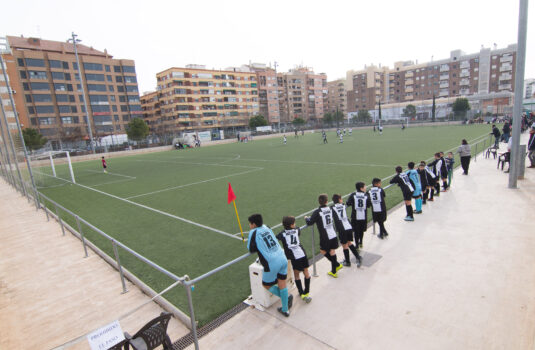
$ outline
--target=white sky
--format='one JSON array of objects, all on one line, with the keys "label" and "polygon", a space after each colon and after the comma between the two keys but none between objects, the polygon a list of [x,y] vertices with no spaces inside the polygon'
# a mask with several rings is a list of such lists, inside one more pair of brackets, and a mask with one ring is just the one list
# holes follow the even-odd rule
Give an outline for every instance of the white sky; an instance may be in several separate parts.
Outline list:
[{"label": "white sky", "polygon": [[[0,35],[13,35],[36,36],[45,39],[62,41],[67,39],[73,30],[84,43],[102,51],[105,47],[115,58],[135,59],[140,91],[152,91],[156,84],[155,74],[172,66],[181,67],[191,63],[204,64],[209,68],[221,69],[253,62],[269,63],[277,60],[280,72],[301,64],[311,67],[317,72],[326,72],[330,81],[345,76],[346,70],[359,69],[370,63],[392,66],[395,61],[414,60],[421,62],[448,58],[451,50],[460,49],[467,53],[478,52],[481,46],[490,47],[495,43],[501,48],[517,41],[518,13],[519,0],[330,0],[272,0],[268,1],[242,0],[177,0],[173,1],[103,0],[11,0],[1,5]],[[535,38],[535,6],[532,2],[528,17],[528,29],[526,78],[535,77],[535,46],[531,44]]]}]

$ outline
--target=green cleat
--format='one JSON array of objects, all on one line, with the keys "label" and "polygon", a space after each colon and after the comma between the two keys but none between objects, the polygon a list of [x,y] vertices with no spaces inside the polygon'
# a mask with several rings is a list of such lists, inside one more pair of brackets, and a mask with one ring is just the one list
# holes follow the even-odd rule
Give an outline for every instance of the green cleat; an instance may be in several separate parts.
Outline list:
[{"label": "green cleat", "polygon": [[337,272],[344,267],[343,266],[343,265],[339,263],[337,267],[336,268],[336,272]]},{"label": "green cleat", "polygon": [[337,275],[337,273],[333,273],[330,271],[329,270],[328,275],[334,278],[335,278],[339,277]]}]

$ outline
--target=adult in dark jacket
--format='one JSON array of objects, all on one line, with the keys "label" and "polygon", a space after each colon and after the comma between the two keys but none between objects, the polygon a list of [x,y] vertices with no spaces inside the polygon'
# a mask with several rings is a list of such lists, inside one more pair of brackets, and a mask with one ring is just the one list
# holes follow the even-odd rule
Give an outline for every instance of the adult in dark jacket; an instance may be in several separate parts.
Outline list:
[{"label": "adult in dark jacket", "polygon": [[502,129],[503,133],[503,139],[506,144],[509,141],[510,133],[511,130],[509,122],[505,122],[505,123]]},{"label": "adult in dark jacket", "polygon": [[494,147],[497,148],[499,147],[499,139],[501,135],[500,131],[499,130],[494,123],[492,126],[492,130],[491,134],[494,135],[495,139],[495,142]]},{"label": "adult in dark jacket", "polygon": [[468,171],[471,158],[471,148],[466,139],[463,139],[462,142],[461,147],[460,145],[456,153],[459,153],[461,164],[463,171],[463,175],[468,175]]}]

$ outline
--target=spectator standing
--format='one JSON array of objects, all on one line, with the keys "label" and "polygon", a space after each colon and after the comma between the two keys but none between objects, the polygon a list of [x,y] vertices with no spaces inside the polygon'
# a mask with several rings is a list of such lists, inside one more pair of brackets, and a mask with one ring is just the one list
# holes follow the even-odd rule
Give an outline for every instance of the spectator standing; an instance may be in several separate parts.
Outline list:
[{"label": "spectator standing", "polygon": [[495,142],[494,147],[497,148],[499,147],[499,141],[501,134],[499,130],[494,123],[492,126],[492,130],[491,134],[495,137]]},{"label": "spectator standing", "polygon": [[510,136],[510,131],[511,131],[509,122],[506,121],[502,129],[503,133],[503,139],[506,144],[509,140]]},{"label": "spectator standing", "polygon": [[471,148],[466,139],[463,139],[462,142],[461,147],[460,145],[456,153],[459,153],[461,165],[463,170],[463,175],[468,175],[469,166],[471,159]]}]

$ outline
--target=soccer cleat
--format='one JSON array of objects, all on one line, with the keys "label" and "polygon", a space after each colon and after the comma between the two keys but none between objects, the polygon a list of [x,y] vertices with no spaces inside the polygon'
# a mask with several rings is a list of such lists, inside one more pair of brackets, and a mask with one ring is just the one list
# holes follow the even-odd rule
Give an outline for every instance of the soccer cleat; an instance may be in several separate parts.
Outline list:
[{"label": "soccer cleat", "polygon": [[344,260],[343,262],[343,266],[350,267],[351,265],[352,264],[348,261]]},{"label": "soccer cleat", "polygon": [[343,266],[343,265],[339,263],[337,267],[336,268],[336,272],[337,272],[344,267]]},{"label": "soccer cleat", "polygon": [[428,201],[433,202],[434,200],[435,199],[432,198],[428,199]]},{"label": "soccer cleat", "polygon": [[293,295],[290,294],[288,297],[288,309],[292,309],[291,308],[293,304]]},{"label": "soccer cleat", "polygon": [[383,234],[379,234],[378,237],[378,238],[383,239],[384,239],[384,235]]},{"label": "soccer cleat", "polygon": [[383,234],[385,238],[386,237],[389,235],[388,232],[385,231]]},{"label": "soccer cleat", "polygon": [[359,248],[362,249],[363,248],[363,244],[361,243],[359,243]]},{"label": "soccer cleat", "polygon": [[277,307],[277,311],[286,317],[289,317],[290,315],[289,311],[286,311],[286,312],[282,310],[282,307],[279,307],[278,309]]},{"label": "soccer cleat", "polygon": [[408,216],[403,219],[406,221],[414,221],[414,218],[409,216]]},{"label": "soccer cleat", "polygon": [[301,296],[302,300],[306,302],[307,304],[311,302],[312,298],[308,295],[310,294],[304,294],[302,295]]},{"label": "soccer cleat", "polygon": [[357,267],[360,268],[362,264],[362,258],[363,257],[360,256],[356,257],[357,263]]},{"label": "soccer cleat", "polygon": [[332,273],[334,272],[330,271],[329,270],[328,275],[334,278],[335,278],[339,277],[337,275],[337,273]]},{"label": "soccer cleat", "polygon": [[422,214],[422,211],[420,210],[416,211],[414,211],[414,214]]}]

